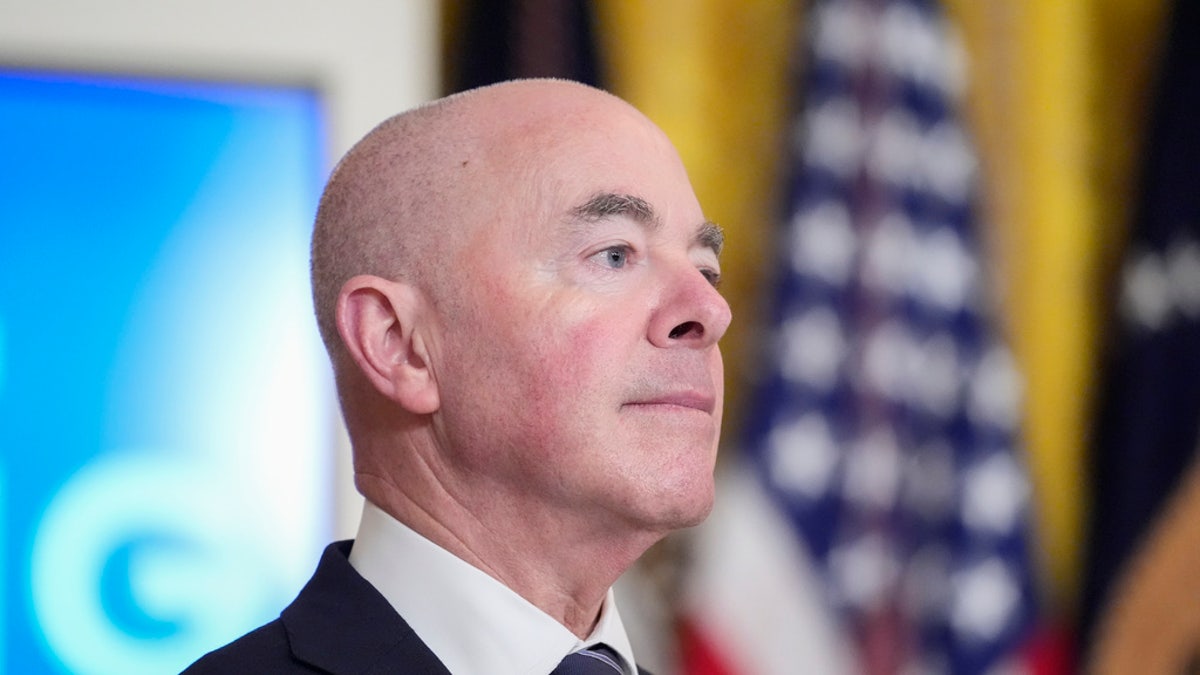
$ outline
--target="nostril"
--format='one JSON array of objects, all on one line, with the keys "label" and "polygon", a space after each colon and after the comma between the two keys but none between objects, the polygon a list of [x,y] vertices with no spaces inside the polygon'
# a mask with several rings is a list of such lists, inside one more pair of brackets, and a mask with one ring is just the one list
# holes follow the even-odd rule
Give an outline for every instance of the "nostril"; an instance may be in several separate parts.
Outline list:
[{"label": "nostril", "polygon": [[703,334],[703,327],[697,322],[693,321],[689,321],[678,325],[671,330],[668,336],[671,339],[678,339],[693,332],[698,336]]}]

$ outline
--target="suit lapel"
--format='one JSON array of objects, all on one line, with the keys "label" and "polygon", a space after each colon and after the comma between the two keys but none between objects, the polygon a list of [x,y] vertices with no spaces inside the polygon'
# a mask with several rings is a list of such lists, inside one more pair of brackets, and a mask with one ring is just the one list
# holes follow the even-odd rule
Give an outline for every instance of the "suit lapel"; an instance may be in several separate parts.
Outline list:
[{"label": "suit lapel", "polygon": [[298,659],[323,670],[340,675],[358,675],[401,672],[425,675],[450,675],[448,671],[379,593],[353,569],[347,558],[352,542],[343,540],[327,547],[315,573],[293,603],[282,612],[281,619],[286,629],[293,654]]}]

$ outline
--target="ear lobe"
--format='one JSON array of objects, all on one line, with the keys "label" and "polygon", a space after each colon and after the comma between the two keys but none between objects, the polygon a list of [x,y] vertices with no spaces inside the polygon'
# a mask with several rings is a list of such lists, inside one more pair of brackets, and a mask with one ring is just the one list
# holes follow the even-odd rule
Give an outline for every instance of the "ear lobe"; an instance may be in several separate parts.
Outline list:
[{"label": "ear lobe", "polygon": [[440,404],[436,383],[429,365],[426,347],[417,330],[425,309],[419,291],[408,285],[369,275],[358,275],[344,283],[339,295],[336,311],[337,328],[347,351],[365,378],[380,394],[414,414],[428,414],[437,410]]}]

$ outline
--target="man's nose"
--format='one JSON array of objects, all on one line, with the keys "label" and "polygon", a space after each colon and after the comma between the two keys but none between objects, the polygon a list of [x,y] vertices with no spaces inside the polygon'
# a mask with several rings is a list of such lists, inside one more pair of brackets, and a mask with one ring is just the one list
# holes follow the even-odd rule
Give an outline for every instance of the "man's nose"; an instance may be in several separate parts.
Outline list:
[{"label": "man's nose", "polygon": [[690,266],[686,269],[674,273],[662,297],[662,303],[652,320],[650,335],[651,343],[664,348],[678,347],[705,348],[713,345],[723,336],[731,321],[731,310],[726,300],[700,271]]}]

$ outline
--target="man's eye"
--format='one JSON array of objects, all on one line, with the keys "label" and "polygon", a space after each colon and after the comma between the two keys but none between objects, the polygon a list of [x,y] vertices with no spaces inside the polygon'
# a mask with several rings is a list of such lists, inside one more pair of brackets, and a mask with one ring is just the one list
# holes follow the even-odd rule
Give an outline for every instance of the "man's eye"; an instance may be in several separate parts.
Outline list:
[{"label": "man's eye", "polygon": [[628,262],[630,252],[628,247],[624,246],[616,246],[605,249],[597,254],[603,264],[613,269],[619,269],[625,267]]},{"label": "man's eye", "polygon": [[711,285],[715,288],[720,288],[721,276],[720,272],[710,269],[701,269],[700,272]]}]

